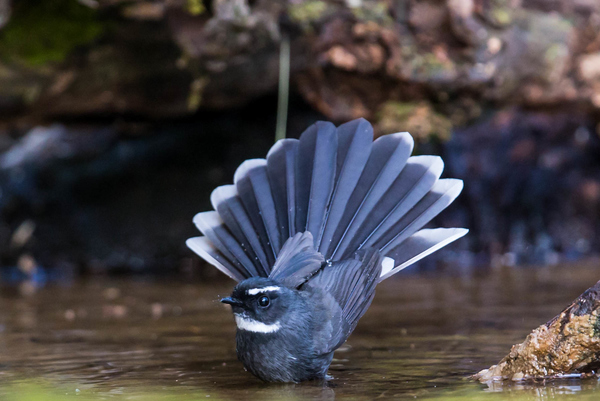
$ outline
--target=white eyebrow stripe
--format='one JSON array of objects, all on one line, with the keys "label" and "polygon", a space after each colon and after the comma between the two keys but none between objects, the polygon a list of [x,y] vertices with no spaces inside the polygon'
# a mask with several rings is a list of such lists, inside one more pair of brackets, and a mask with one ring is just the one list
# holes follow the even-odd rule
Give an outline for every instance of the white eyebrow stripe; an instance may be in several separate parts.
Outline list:
[{"label": "white eyebrow stripe", "polygon": [[248,295],[256,295],[263,292],[276,291],[278,291],[282,288],[278,286],[266,286],[268,287],[256,288],[248,289],[247,292]]},{"label": "white eyebrow stripe", "polygon": [[271,324],[267,324],[236,314],[234,315],[235,319],[238,329],[252,332],[263,333],[272,333],[277,332],[281,328],[281,324],[278,322]]}]

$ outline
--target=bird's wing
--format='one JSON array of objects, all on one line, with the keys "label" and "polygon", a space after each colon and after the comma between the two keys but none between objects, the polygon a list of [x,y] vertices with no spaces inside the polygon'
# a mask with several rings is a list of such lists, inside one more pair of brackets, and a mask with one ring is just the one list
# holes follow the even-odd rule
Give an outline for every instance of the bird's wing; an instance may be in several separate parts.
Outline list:
[{"label": "bird's wing", "polygon": [[321,269],[300,289],[304,290],[321,291],[325,294],[323,298],[322,307],[328,310],[330,316],[327,323],[323,329],[328,332],[319,337],[325,341],[318,347],[322,354],[330,352],[341,346],[354,329],[361,318],[371,304],[381,272],[382,257],[378,250],[372,248],[356,254],[354,259],[332,262]]},{"label": "bird's wing", "polygon": [[286,241],[279,254],[276,262],[268,278],[270,278],[277,281],[290,288],[297,288],[305,282],[319,270],[323,266],[324,260],[323,256],[314,249],[312,233],[308,232],[298,233]]}]

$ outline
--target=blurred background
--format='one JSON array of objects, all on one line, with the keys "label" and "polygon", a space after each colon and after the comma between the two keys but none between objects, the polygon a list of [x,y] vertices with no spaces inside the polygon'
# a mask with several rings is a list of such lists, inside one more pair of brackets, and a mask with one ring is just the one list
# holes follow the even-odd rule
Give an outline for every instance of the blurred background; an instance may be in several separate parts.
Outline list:
[{"label": "blurred background", "polygon": [[456,202],[435,221],[436,225],[469,227],[470,235],[421,264],[424,270],[434,268],[440,260],[468,270],[479,266],[548,265],[596,256],[600,243],[600,3],[594,0],[361,0],[332,1],[289,0],[0,0],[0,268],[3,281],[68,279],[91,274],[146,274],[208,277],[219,274],[186,249],[183,241],[197,232],[190,220],[196,212],[210,209],[209,194],[214,187],[231,182],[236,167],[246,158],[263,157],[274,142],[278,101],[280,58],[291,67],[289,79],[281,81],[288,102],[286,136],[295,137],[316,120],[327,119],[338,124],[361,116],[373,123],[377,136],[407,130],[417,139],[416,153],[440,154],[446,162],[445,176],[463,178],[466,189]]}]

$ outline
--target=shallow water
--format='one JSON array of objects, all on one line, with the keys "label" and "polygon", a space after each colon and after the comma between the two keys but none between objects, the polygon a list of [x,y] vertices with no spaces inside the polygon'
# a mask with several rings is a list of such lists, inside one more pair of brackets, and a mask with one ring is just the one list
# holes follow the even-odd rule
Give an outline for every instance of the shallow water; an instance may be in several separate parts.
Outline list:
[{"label": "shallow water", "polygon": [[597,380],[568,379],[543,383],[480,384],[469,381],[466,377],[496,362],[533,329],[556,315],[577,296],[600,278],[600,269],[595,262],[583,265],[546,267],[538,269],[481,269],[477,275],[461,275],[448,271],[432,274],[402,273],[380,285],[374,303],[344,347],[337,352],[330,370],[333,379],[326,383],[264,384],[245,371],[235,356],[234,341],[235,327],[228,307],[216,301],[231,290],[232,282],[203,283],[167,282],[130,279],[108,280],[95,278],[63,286],[56,285],[33,291],[27,287],[2,289],[0,296],[0,399],[5,400],[194,400],[202,399],[233,400],[325,399],[344,398],[361,400],[379,398],[464,400],[561,398],[596,399],[600,396],[600,385]]}]

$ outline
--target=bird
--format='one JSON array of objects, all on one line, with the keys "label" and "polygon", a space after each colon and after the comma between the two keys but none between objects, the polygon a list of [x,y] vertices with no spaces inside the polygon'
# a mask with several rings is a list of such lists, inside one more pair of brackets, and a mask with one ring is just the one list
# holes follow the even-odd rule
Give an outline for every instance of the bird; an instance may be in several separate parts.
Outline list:
[{"label": "bird", "polygon": [[248,159],[235,170],[232,185],[218,186],[210,195],[213,210],[196,214],[192,220],[203,235],[186,240],[187,247],[238,283],[231,294],[220,301],[231,306],[236,326],[236,352],[245,369],[265,382],[300,382],[308,380],[327,380],[334,351],[343,345],[371,304],[377,284],[468,233],[465,228],[423,228],[427,223],[449,205],[462,191],[463,183],[460,179],[440,178],[444,165],[440,156],[412,155],[415,140],[406,132],[384,135],[374,140],[373,126],[362,117],[336,127],[332,122],[319,121],[309,127],[296,139],[288,138],[276,141],[264,159]]}]

